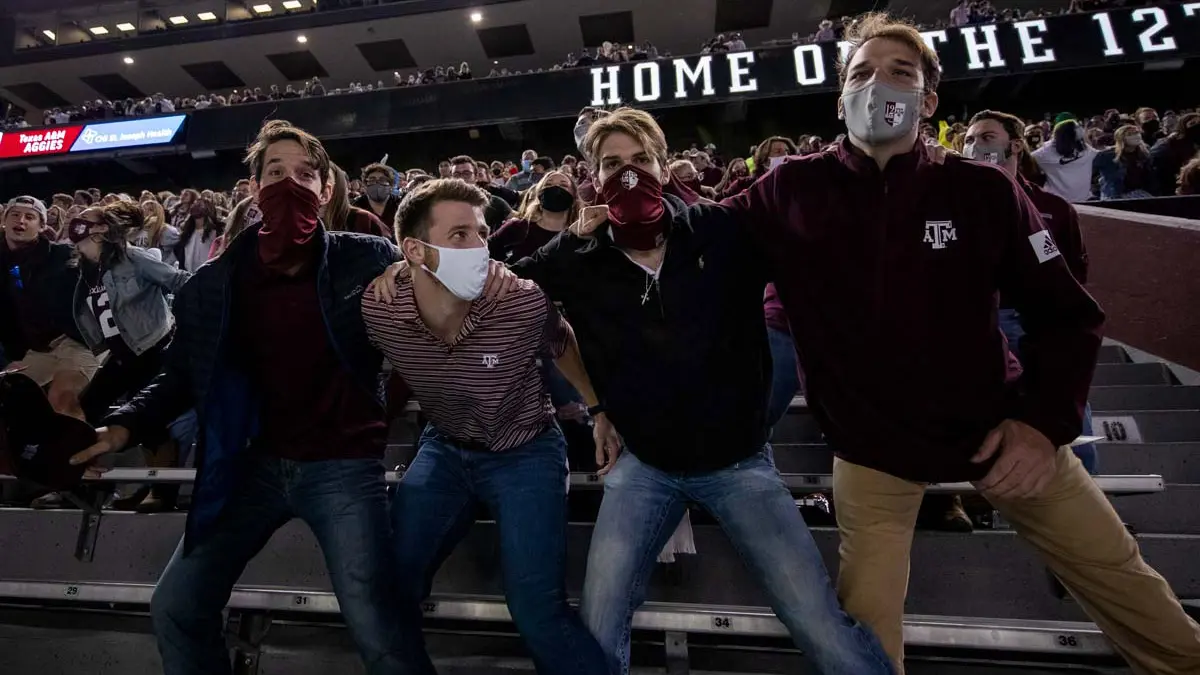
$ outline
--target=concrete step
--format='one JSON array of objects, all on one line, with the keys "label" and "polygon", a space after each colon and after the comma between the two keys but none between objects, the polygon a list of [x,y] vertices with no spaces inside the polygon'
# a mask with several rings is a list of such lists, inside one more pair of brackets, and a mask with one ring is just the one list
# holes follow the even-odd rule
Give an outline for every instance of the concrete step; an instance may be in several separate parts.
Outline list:
[{"label": "concrete step", "polygon": [[1123,496],[1112,501],[1123,521],[1139,532],[1149,532],[1200,535],[1200,484],[1171,484],[1162,492],[1154,494]]},{"label": "concrete step", "polygon": [[1118,345],[1103,345],[1100,349],[1097,358],[1097,363],[1111,364],[1112,363],[1128,363],[1130,359],[1125,349]]},{"label": "concrete step", "polygon": [[[1095,436],[1106,436],[1110,441],[1139,443],[1148,442],[1179,442],[1200,441],[1200,410],[1109,410],[1101,412],[1093,412],[1093,431]],[[775,427],[771,438],[773,443],[783,444],[816,442],[822,440],[822,433],[815,416],[806,414],[792,414],[784,417]],[[904,444],[902,439],[896,439],[897,446]]]},{"label": "concrete step", "polygon": [[1094,413],[1113,410],[1200,410],[1200,386],[1186,386],[1178,385],[1172,386],[1132,385],[1130,386],[1093,386],[1089,393],[1089,399]]},{"label": "concrete step", "polygon": [[[967,535],[918,531],[914,541],[908,614],[1076,621],[1085,619],[1075,604],[1055,598],[1038,557],[1010,531],[980,531]],[[0,556],[0,580],[133,583],[154,584],[175,547],[183,527],[183,514],[108,514],[102,520],[93,563],[79,563],[71,555],[80,515],[67,512],[37,512],[9,509],[0,511],[0,551],[22,551],[21,556]],[[737,553],[719,527],[698,524],[694,528],[697,555],[680,555],[674,567],[662,566],[648,586],[649,601],[757,607],[767,605],[759,587],[745,573]],[[264,551],[250,563],[240,582],[247,586],[329,590],[324,560],[307,527],[294,520],[278,531]],[[494,523],[478,522],[444,564],[434,583],[435,595],[503,596]],[[1139,534],[1144,556],[1170,581],[1179,597],[1200,598],[1200,536]],[[592,529],[591,524],[573,524],[568,528],[567,589],[575,597],[581,588]],[[814,528],[814,537],[829,569],[837,570],[837,532],[830,528]]]},{"label": "concrete step", "polygon": [[1131,363],[1117,364],[1104,363],[1096,365],[1092,386],[1136,385],[1177,384],[1175,378],[1164,364],[1158,363]]},{"label": "concrete step", "polygon": [[[1100,473],[1112,475],[1161,475],[1167,483],[1200,483],[1200,442],[1180,442],[1176,443],[1107,443],[1099,446]],[[826,474],[832,472],[832,454],[825,443],[798,443],[794,444],[773,444],[776,464],[782,474]]]}]

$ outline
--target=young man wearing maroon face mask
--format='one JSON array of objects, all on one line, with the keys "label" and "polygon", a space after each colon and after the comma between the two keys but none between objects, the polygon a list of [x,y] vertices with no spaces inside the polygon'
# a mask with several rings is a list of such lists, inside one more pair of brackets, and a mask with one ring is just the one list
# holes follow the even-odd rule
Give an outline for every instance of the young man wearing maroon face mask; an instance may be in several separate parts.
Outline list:
[{"label": "young man wearing maroon face mask", "polygon": [[695,502],[714,514],[766,591],[795,642],[824,674],[869,675],[892,673],[891,663],[872,634],[842,611],[815,543],[775,467],[766,436],[765,412],[771,369],[762,300],[767,274],[752,246],[731,245],[727,228],[704,217],[715,205],[688,206],[667,187],[675,182],[668,169],[665,138],[650,114],[626,108],[593,121],[581,143],[597,177],[600,206],[583,210],[582,221],[601,224],[590,239],[567,232],[513,267],[517,274],[534,280],[569,314],[601,404],[592,412],[606,412],[626,441],[626,451],[605,478],[605,494],[593,534],[581,606],[582,618],[604,648],[614,673],[628,669],[631,616],[642,602],[655,558],[680,521],[688,502]]},{"label": "young man wearing maroon face mask", "polygon": [[152,616],[166,675],[231,673],[220,614],[244,566],[261,550],[275,530],[294,517],[306,521],[321,546],[342,613],[371,675],[430,674],[434,672],[422,645],[420,608],[396,600],[382,457],[386,437],[383,404],[377,395],[382,356],[369,344],[358,303],[368,282],[399,257],[396,247],[381,237],[325,230],[317,215],[331,195],[329,158],[317,138],[280,120],[265,125],[246,156],[264,223],[243,232],[216,261],[201,268],[175,297],[176,335],[165,356],[163,371],[149,386],[107,420],[98,443],[71,460],[76,464],[138,441],[141,433],[162,427],[194,406],[202,432],[193,502],[183,540],[160,579],[152,601]]}]

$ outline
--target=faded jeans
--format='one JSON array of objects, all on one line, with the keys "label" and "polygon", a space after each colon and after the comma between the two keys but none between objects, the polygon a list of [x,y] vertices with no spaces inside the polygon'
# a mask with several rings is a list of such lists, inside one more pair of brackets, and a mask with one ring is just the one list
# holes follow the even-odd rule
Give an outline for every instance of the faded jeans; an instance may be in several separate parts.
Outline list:
[{"label": "faded jeans", "polygon": [[604,480],[604,495],[590,547],[581,607],[584,622],[600,642],[614,673],[627,673],[629,668],[631,620],[646,598],[646,586],[658,554],[682,518],[687,502],[702,505],[717,521],[736,548],[752,576],[761,583],[774,609],[795,643],[824,675],[885,675],[895,672],[875,635],[842,610],[821,556],[790,492],[775,469],[769,444],[759,453],[723,469],[703,473],[677,474],[664,472],[643,463],[628,449]]}]

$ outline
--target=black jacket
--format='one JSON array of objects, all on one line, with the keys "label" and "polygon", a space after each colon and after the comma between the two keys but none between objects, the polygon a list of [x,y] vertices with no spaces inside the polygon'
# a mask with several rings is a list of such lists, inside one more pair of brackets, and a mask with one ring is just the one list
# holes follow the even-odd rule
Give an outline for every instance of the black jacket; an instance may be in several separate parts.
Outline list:
[{"label": "black jacket", "polygon": [[[34,254],[38,261],[31,270],[21,270],[24,287],[37,296],[36,303],[48,312],[48,320],[64,335],[79,342],[85,343],[74,320],[73,305],[75,285],[79,275],[79,269],[70,263],[73,257],[73,247],[64,243],[53,243],[40,236],[34,245],[40,249]],[[4,274],[0,289],[0,344],[7,359],[14,362],[22,359],[29,348],[16,319],[16,309],[9,294],[8,286],[13,283],[14,267],[5,243],[0,242],[0,273]]]},{"label": "black jacket", "polygon": [[588,373],[611,420],[637,458],[664,471],[706,471],[725,467],[760,451],[766,440],[765,411],[772,374],[762,300],[767,279],[753,246],[729,237],[726,228],[713,226],[714,218],[696,219],[713,206],[696,206],[690,212],[679,199],[668,195],[665,202],[673,217],[658,287],[648,286],[649,275],[615,246],[605,230],[586,240],[564,232],[532,256],[515,264],[514,272],[539,284],[553,300],[561,302],[577,336]]},{"label": "black jacket", "polygon": [[[174,305],[176,334],[165,354],[162,372],[142,391],[104,422],[128,427],[134,444],[142,433],[162,428],[192,407],[196,409],[200,431],[197,448],[197,474],[186,533],[188,550],[204,536],[223,508],[241,456],[257,425],[257,398],[245,375],[231,365],[227,352],[238,347],[227,340],[236,265],[257,254],[257,226],[234,239],[221,257],[201,267],[177,294]],[[379,397],[382,356],[368,341],[360,310],[361,295],[370,282],[399,257],[396,247],[381,237],[345,232],[325,232],[320,241],[320,260],[317,275],[317,288],[332,346],[357,383]]]},{"label": "black jacket", "polygon": [[375,213],[366,194],[364,193],[350,203],[351,205],[365,210],[377,216],[384,224],[389,232],[393,230],[395,223],[395,216],[402,198],[393,194],[388,197],[382,214]]}]

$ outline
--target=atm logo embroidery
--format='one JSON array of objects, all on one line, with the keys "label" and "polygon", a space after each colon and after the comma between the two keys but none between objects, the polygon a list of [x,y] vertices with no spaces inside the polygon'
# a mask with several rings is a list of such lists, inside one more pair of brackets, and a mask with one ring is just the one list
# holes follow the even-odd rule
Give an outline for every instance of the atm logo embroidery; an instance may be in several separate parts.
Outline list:
[{"label": "atm logo embroidery", "polygon": [[499,361],[498,355],[494,354],[485,354],[482,358],[482,363],[489,369],[493,369],[498,365]]},{"label": "atm logo embroidery", "polygon": [[924,243],[930,244],[931,249],[943,249],[947,248],[947,243],[951,241],[957,241],[956,231],[951,221],[927,221],[925,228]]}]

